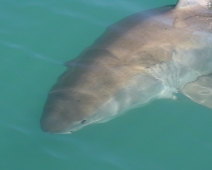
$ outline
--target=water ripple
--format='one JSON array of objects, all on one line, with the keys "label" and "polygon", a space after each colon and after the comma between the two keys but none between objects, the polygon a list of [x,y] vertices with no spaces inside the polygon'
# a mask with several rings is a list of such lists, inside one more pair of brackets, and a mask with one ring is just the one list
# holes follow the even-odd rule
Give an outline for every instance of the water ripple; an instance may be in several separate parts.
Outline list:
[{"label": "water ripple", "polygon": [[0,44],[4,46],[9,47],[15,49],[17,49],[29,54],[28,56],[32,58],[40,59],[44,61],[59,65],[63,65],[63,62],[62,62],[52,59],[51,58],[38,53],[31,50],[22,45],[14,43],[8,42],[6,41],[0,40]]}]

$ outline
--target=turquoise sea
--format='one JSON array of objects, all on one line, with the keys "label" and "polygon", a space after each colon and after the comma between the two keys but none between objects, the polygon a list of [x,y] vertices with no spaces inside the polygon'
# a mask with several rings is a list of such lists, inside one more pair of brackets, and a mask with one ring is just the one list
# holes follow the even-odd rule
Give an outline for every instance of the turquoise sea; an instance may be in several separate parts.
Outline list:
[{"label": "turquoise sea", "polygon": [[59,76],[65,69],[63,63],[74,58],[103,33],[107,26],[129,15],[143,10],[176,3],[176,0],[88,0],[63,0],[59,1],[53,0],[0,0],[0,118],[0,170],[113,170],[212,170],[212,111],[195,103],[180,95],[177,100],[161,100],[155,101],[143,107],[132,110],[123,115],[103,124],[90,125],[70,135],[48,134],[41,131],[39,121],[48,92]]}]

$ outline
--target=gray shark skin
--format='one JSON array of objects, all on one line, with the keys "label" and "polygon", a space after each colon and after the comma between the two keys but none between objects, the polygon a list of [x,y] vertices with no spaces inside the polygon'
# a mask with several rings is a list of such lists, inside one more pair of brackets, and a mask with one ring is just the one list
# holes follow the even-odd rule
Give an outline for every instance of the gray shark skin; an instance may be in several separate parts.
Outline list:
[{"label": "gray shark skin", "polygon": [[174,93],[178,92],[182,93],[193,101],[207,107],[212,108],[212,50],[211,46],[212,42],[212,18],[211,1],[207,0],[179,0],[176,6],[173,5],[145,11],[134,14],[110,26],[91,46],[86,49],[75,59],[66,63],[67,69],[58,79],[56,83],[50,91],[44,107],[40,122],[43,131],[53,133],[70,133],[90,124],[95,123],[105,122],[130,109],[135,107],[142,106],[156,99],[169,98],[173,98]]}]

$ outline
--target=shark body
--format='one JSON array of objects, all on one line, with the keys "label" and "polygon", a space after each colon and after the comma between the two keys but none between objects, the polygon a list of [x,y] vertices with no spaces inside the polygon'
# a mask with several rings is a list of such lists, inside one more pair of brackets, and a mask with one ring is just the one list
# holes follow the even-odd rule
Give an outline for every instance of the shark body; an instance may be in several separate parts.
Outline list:
[{"label": "shark body", "polygon": [[165,98],[172,98],[175,92],[181,92],[195,102],[210,108],[212,108],[212,50],[211,46],[212,42],[212,16],[211,1],[207,0],[181,0],[175,5],[167,6],[137,13],[126,18],[112,25],[89,47],[82,52],[79,57],[66,63],[67,71],[61,75],[56,83],[51,89],[46,102],[41,119],[41,127],[43,131],[53,133],[70,133],[90,124],[95,123],[104,122],[129,109],[147,104],[153,100]]}]

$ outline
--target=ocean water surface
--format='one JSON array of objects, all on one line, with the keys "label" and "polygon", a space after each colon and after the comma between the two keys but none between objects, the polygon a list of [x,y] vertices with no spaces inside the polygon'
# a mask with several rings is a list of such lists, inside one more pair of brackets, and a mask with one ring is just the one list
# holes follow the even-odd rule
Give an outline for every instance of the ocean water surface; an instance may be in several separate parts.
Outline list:
[{"label": "ocean water surface", "polygon": [[48,92],[59,76],[65,69],[63,63],[74,58],[104,32],[107,26],[131,14],[143,10],[176,3],[176,0],[133,0],[72,0],[52,1],[42,0],[0,0],[0,108],[0,170],[42,170],[46,169],[61,170],[136,170],[207,170],[212,169],[212,110],[201,106],[180,95],[177,100],[161,100],[155,101],[143,107],[132,110],[123,115],[103,124],[90,125],[70,135],[47,134],[41,131],[39,121]]}]

